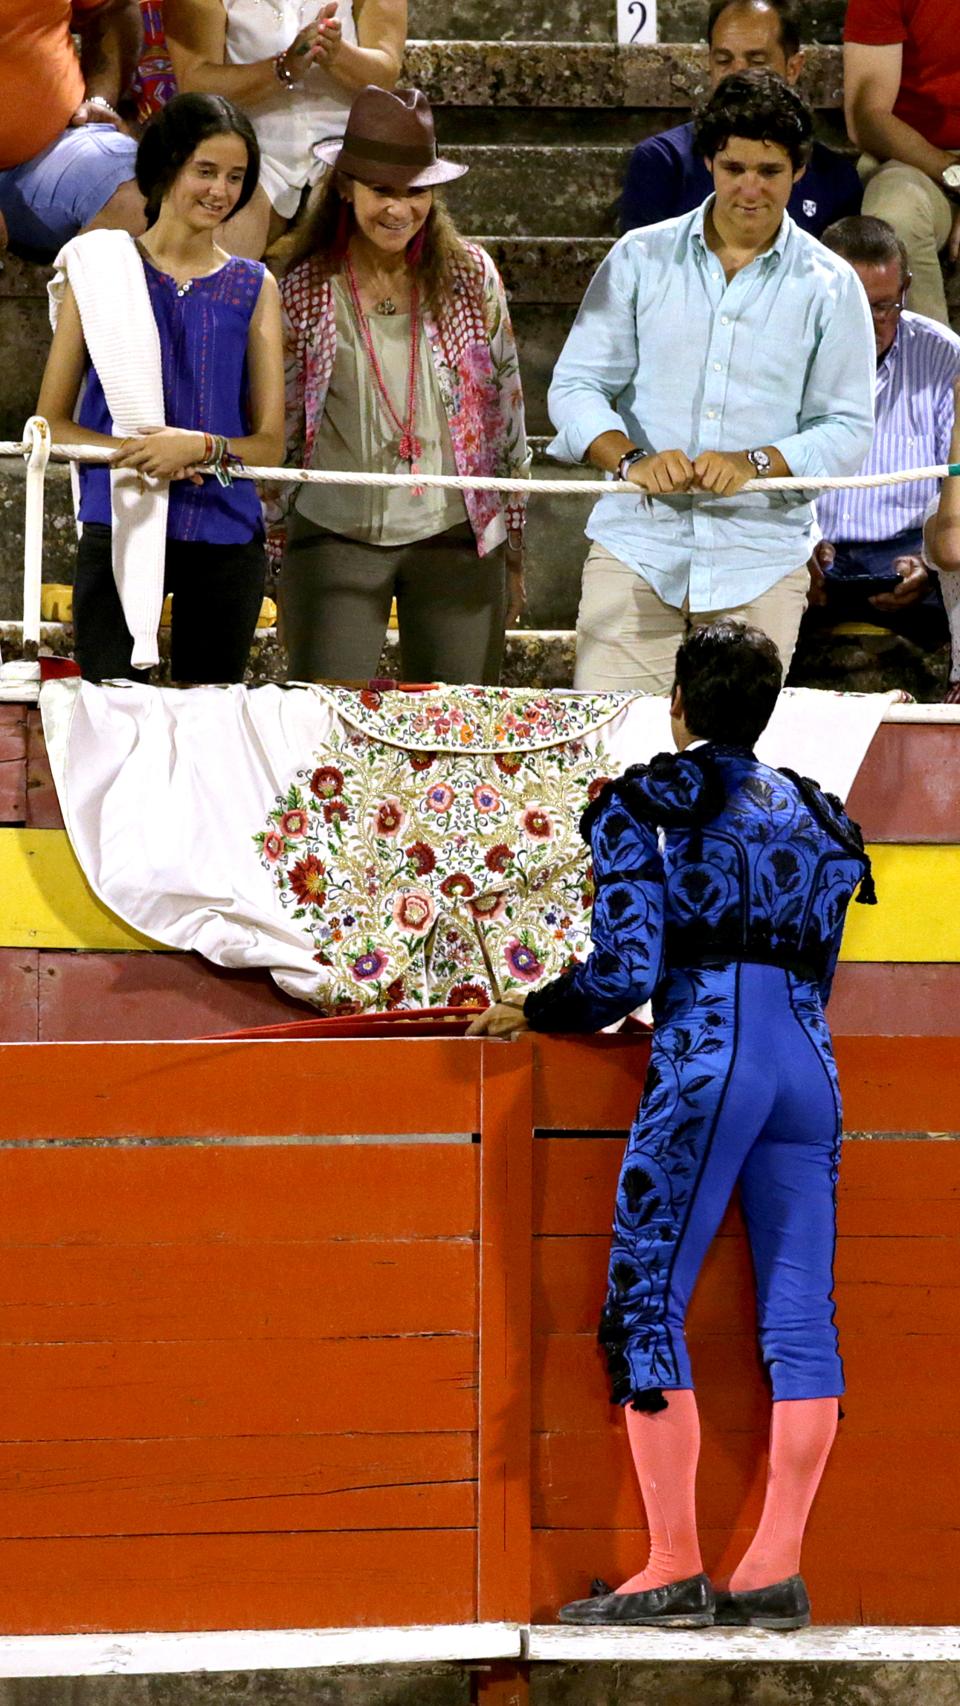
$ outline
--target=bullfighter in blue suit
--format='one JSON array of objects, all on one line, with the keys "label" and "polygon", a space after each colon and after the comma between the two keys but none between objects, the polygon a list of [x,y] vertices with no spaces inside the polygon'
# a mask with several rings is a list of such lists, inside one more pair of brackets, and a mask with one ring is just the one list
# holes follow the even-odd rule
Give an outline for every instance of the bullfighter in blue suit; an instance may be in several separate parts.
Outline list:
[{"label": "bullfighter in blue suit", "polygon": [[[678,754],[660,756],[605,787],[581,823],[593,855],[595,882],[591,956],[516,1004],[500,1003],[474,1022],[475,1031],[504,1036],[525,1028],[569,1033],[597,1031],[653,997],[655,1033],[642,1101],[626,1147],[617,1196],[607,1294],[598,1335],[607,1355],[613,1402],[623,1405],[652,1545],[646,1568],[613,1591],[600,1583],[593,1597],[562,1608],[562,1622],[700,1627],[715,1622],[785,1629],[810,1622],[809,1602],[798,1566],[806,1519],[835,1435],[843,1383],[832,1295],[841,1111],[836,1071],[825,1011],[850,898],[875,899],[859,827],[815,783],[760,763],[752,750],[776,703],[782,672],[774,643],[757,630],[728,619],[696,629],[679,648],[671,712]],[[697,1275],[737,1182],[755,1264],[760,1345],[773,1396],[767,1493],[758,1532],[723,1592],[716,1592],[701,1567],[694,1498],[700,1427],[683,1327]]]}]

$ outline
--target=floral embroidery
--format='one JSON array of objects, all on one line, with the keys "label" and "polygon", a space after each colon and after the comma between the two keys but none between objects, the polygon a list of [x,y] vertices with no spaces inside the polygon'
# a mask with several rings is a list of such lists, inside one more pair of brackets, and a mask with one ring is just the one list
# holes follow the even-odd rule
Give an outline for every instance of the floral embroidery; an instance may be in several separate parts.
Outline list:
[{"label": "floral embroidery", "polygon": [[[481,937],[501,994],[524,992],[589,950],[590,857],[577,828],[598,771],[611,767],[583,712],[583,702],[512,690],[456,688],[413,693],[383,692],[375,706],[327,688],[341,711],[328,747],[300,769],[253,840],[289,920],[304,932],[318,973],[313,999],[327,1012],[489,1003],[494,995],[477,938]],[[491,738],[513,742],[508,752],[483,750]],[[601,723],[610,712],[611,699],[598,700]],[[571,737],[546,743],[547,731]]]},{"label": "floral embroidery", "polygon": [[[374,738],[386,740],[405,749],[408,763],[414,770],[428,770],[441,752],[490,752],[497,770],[509,778],[520,775],[527,751],[578,741],[616,717],[637,697],[633,694],[565,695],[528,689],[470,686],[442,687],[368,694],[335,688],[317,689],[346,721]],[[335,766],[325,766],[313,773],[313,792],[318,778],[340,777]],[[498,799],[497,789],[491,783],[486,792]]]}]

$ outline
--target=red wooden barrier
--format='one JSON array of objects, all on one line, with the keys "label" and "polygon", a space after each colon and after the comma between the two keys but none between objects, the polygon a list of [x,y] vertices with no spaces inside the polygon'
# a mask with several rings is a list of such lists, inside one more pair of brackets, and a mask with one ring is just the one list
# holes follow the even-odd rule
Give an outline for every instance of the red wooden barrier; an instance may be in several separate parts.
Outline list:
[{"label": "red wooden barrier", "polygon": [[[594,1338],[620,1141],[633,1112],[647,1051],[638,1042],[529,1040],[510,1045],[459,1040],[2,1046],[0,1278],[0,1626],[3,1632],[543,1619],[595,1574],[635,1569],[646,1546],[618,1413],[610,1410]],[[960,1142],[878,1135],[846,1143],[840,1193],[839,1314],[850,1388],[840,1441],[812,1521],[805,1564],[822,1621],[957,1622],[960,1504],[956,1480],[960,1209]],[[689,1328],[705,1429],[700,1498],[707,1565],[721,1569],[743,1543],[760,1505],[768,1401],[754,1346],[749,1259],[733,1208],[697,1290]],[[842,1038],[839,1050],[850,1128],[882,1134],[954,1127],[955,1040]],[[489,1699],[517,1695],[510,1676],[495,1677]]]}]

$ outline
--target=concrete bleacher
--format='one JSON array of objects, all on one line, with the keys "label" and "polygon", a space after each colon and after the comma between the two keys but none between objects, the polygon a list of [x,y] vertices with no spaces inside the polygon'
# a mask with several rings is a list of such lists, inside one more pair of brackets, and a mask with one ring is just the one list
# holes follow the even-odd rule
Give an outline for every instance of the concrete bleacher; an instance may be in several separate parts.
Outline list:
[{"label": "concrete bleacher", "polygon": [[[589,278],[617,234],[616,204],[630,148],[641,138],[682,120],[706,86],[706,48],[699,40],[706,0],[672,0],[660,8],[658,45],[625,47],[616,44],[615,0],[536,0],[521,12],[507,0],[413,0],[403,80],[423,88],[434,107],[442,152],[472,167],[468,176],[449,187],[448,200],[462,230],[477,235],[493,255],[506,280],[520,351],[529,433],[539,440],[533,475],[558,472],[542,453],[549,426],[545,397],[553,367]],[[529,679],[546,665],[550,681],[566,679],[585,545],[581,534],[591,501],[567,498],[533,501],[528,539],[528,608],[523,627],[540,637],[512,645],[511,679]],[[0,438],[16,438],[35,402],[47,342],[46,271],[9,258],[0,274],[0,358],[5,376],[0,403]],[[801,87],[815,109],[818,134],[843,147],[841,27],[843,0],[810,0],[798,8],[808,48]],[[0,621],[19,615],[20,481],[0,464],[0,512],[7,522],[0,550]],[[55,469],[50,480],[45,580],[70,582],[72,574],[72,527],[66,478]],[[903,650],[866,635],[855,649],[857,687],[888,685]],[[910,689],[935,699],[942,693],[945,659],[928,664],[910,647]],[[840,662],[819,647],[808,684],[837,686],[851,665],[849,647]]]}]

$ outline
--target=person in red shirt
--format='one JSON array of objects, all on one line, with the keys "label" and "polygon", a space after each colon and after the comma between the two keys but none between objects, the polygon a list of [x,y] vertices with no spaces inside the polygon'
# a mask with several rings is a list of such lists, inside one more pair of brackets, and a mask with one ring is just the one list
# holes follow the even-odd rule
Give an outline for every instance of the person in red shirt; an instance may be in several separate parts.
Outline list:
[{"label": "person in red shirt", "polygon": [[907,247],[913,279],[910,295],[911,310],[948,324],[948,317],[939,254],[945,246],[952,261],[960,254],[960,0],[849,0],[844,31],[845,112],[849,133],[862,152],[859,168],[866,183],[862,213],[888,220]]},{"label": "person in red shirt", "polygon": [[[136,142],[126,134],[115,104],[132,79],[142,38],[138,0],[4,0],[0,14],[0,240],[31,259],[50,260],[76,232],[96,225],[125,229],[138,236],[145,228],[143,201],[134,178]],[[80,37],[79,58],[70,34]]]}]

